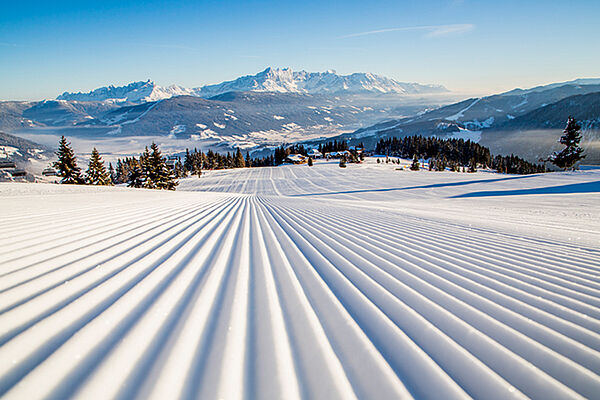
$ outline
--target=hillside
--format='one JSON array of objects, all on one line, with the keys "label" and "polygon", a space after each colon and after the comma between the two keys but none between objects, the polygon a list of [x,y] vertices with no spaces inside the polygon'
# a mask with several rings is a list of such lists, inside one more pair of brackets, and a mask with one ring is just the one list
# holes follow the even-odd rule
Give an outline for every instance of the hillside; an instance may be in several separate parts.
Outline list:
[{"label": "hillside", "polygon": [[474,174],[400,171],[372,162],[340,168],[334,163],[210,172],[181,182],[178,192],[54,185],[0,184],[0,208],[3,212],[0,246],[0,360],[11,360],[0,364],[0,395],[3,399],[70,398],[184,399],[189,398],[304,398],[539,399],[594,398],[600,390],[600,288],[596,277],[600,267],[599,170],[518,177],[479,172]]},{"label": "hillside", "polygon": [[336,138],[349,140],[353,144],[361,142],[368,146],[373,146],[380,138],[397,137],[413,135],[434,136],[445,138],[459,138],[479,142],[497,154],[509,154],[513,153],[532,161],[543,158],[561,146],[556,144],[568,117],[572,115],[581,122],[585,145],[588,156],[585,162],[595,164],[600,163],[600,136],[598,130],[600,126],[600,87],[595,80],[576,80],[579,83],[588,81],[588,85],[569,83],[564,85],[556,84],[525,90],[518,89],[503,94],[467,100],[446,106],[411,117],[379,123]]},{"label": "hillside", "polygon": [[14,161],[19,167],[24,168],[31,162],[43,162],[51,156],[51,150],[44,146],[29,140],[24,139],[16,136],[0,132],[0,161]]},{"label": "hillside", "polygon": [[260,150],[271,146],[311,139],[333,136],[379,120],[385,115],[407,115],[429,107],[431,99],[423,98],[406,101],[395,98],[365,98],[354,96],[331,96],[294,93],[252,92],[230,92],[207,99],[194,96],[179,96],[152,102],[117,106],[103,102],[86,102],[58,100],[40,102],[23,111],[23,115],[33,121],[35,128],[21,128],[16,131],[33,138],[37,133],[103,140],[135,136],[143,136],[173,140],[192,141],[201,146],[218,148],[222,151],[230,151],[235,147]]}]

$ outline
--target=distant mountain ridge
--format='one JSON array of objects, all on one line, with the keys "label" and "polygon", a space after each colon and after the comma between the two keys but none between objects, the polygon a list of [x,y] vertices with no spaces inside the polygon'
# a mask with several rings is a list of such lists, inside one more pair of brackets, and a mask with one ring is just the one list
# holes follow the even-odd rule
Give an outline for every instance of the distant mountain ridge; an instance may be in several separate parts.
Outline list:
[{"label": "distant mountain ridge", "polygon": [[301,71],[295,72],[289,68],[275,69],[269,67],[255,75],[249,75],[215,85],[209,85],[199,88],[199,97],[210,97],[231,91],[252,91],[290,93],[323,94],[396,94],[402,95],[409,94],[441,93],[449,91],[441,85],[427,85],[415,83],[407,83],[370,73],[355,73],[348,75],[338,75],[333,69],[322,73]]},{"label": "distant mountain ridge", "polygon": [[153,82],[149,80],[145,81],[134,82],[124,86],[116,87],[112,85],[96,89],[86,93],[79,92],[75,93],[65,92],[57,97],[57,100],[74,101],[106,101],[136,103],[140,103],[159,100],[176,96],[185,95],[194,95],[194,90],[185,88],[175,85],[164,87],[158,86]]},{"label": "distant mountain ridge", "polygon": [[600,163],[600,79],[579,79],[569,82],[552,84],[530,89],[517,89],[496,95],[468,99],[407,118],[393,119],[360,129],[354,132],[340,135],[337,139],[349,140],[352,144],[362,142],[371,147],[381,139],[417,135],[447,138],[460,138],[481,143],[497,154],[515,154],[535,162],[561,147],[556,143],[569,116],[575,117],[581,125],[587,157],[586,162],[596,164]]},{"label": "distant mountain ridge", "polygon": [[288,68],[269,68],[254,75],[243,76],[234,80],[195,88],[187,88],[175,85],[164,87],[160,86],[149,80],[136,82],[123,86],[116,87],[112,85],[96,89],[86,93],[74,93],[64,92],[56,100],[77,101],[100,101],[136,103],[137,104],[185,95],[208,98],[234,91],[239,92],[266,92],[332,95],[341,94],[394,94],[399,95],[440,93],[449,92],[446,88],[440,85],[427,85],[415,83],[407,83],[370,73],[356,73],[349,75],[338,75],[333,69],[322,73],[301,71],[295,72]]},{"label": "distant mountain ridge", "polygon": [[[407,135],[418,133],[427,135],[431,134],[436,135],[462,131],[466,134],[491,128],[516,127],[511,121],[515,120],[522,124],[527,117],[520,118],[534,111],[554,103],[576,96],[600,92],[600,79],[580,79],[569,82],[552,84],[525,90],[517,89],[504,93],[478,98],[473,98],[465,100],[410,117],[396,120],[391,120],[361,129],[347,136],[365,137],[370,136],[376,137],[380,136]],[[595,112],[600,118],[600,109],[590,108],[586,115]],[[580,108],[582,104],[572,106],[573,114]],[[541,122],[536,119],[528,124],[538,126]],[[591,101],[593,96],[583,99]]]},{"label": "distant mountain ridge", "polygon": [[527,89],[515,89],[508,92],[450,103],[448,94],[408,96],[386,94],[385,90],[408,93],[412,87],[397,87],[395,82],[369,74],[338,75],[331,71],[320,73],[297,72],[270,68],[260,73],[196,90],[172,87],[172,92],[166,92],[150,81],[140,82],[121,87],[106,87],[84,94],[73,94],[77,100],[67,100],[68,94],[60,95],[61,99],[36,102],[0,102],[0,130],[15,133],[50,133],[95,138],[139,137],[143,136],[162,137],[172,140],[190,140],[199,146],[227,151],[237,148],[267,152],[271,147],[286,143],[311,143],[335,138],[372,146],[381,138],[416,135],[459,138],[478,141],[501,154],[515,153],[534,161],[553,149],[567,116],[572,115],[581,122],[588,156],[586,160],[600,163],[600,150],[594,150],[600,135],[600,79],[582,79]]}]

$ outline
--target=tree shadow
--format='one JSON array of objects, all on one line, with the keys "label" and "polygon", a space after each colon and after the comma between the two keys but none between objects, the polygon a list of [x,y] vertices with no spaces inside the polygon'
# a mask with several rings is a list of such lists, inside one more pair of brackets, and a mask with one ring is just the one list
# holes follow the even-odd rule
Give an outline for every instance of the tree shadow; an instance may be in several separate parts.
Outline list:
[{"label": "tree shadow", "polygon": [[480,183],[491,183],[495,182],[527,178],[539,175],[537,174],[534,175],[524,175],[493,179],[483,179],[460,182],[453,182],[433,184],[427,185],[413,186],[394,188],[368,189],[361,189],[332,192],[307,193],[290,195],[290,197],[319,196],[327,195],[350,194],[377,192],[385,192],[418,189],[423,189],[445,187],[461,186]]},{"label": "tree shadow", "polygon": [[498,191],[484,191],[474,192],[453,196],[451,198],[481,197],[498,196],[530,195],[533,194],[565,194],[588,193],[600,193],[600,181],[595,181],[593,182],[579,183],[556,186],[536,188],[526,189],[521,189]]}]

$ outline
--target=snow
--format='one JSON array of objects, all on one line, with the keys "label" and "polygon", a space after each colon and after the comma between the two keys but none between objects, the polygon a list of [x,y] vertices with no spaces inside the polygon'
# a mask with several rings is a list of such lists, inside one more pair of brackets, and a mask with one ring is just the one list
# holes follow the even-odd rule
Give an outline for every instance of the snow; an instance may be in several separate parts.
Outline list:
[{"label": "snow", "polygon": [[20,155],[19,149],[11,146],[0,146],[0,159],[7,158],[9,158],[15,154]]},{"label": "snow", "polygon": [[528,100],[525,94],[523,97],[523,100],[518,104],[511,107],[514,109],[516,109],[521,107],[528,103]]},{"label": "snow", "polygon": [[482,131],[478,131],[459,128],[459,132],[455,132],[450,135],[443,136],[443,138],[457,139],[470,140],[471,142],[478,143],[481,139],[481,137]]},{"label": "snow", "polygon": [[218,128],[223,129],[225,129],[226,125],[224,124],[220,124],[216,122],[213,122],[213,125]]},{"label": "snow", "polygon": [[273,115],[273,118],[276,120],[281,120],[285,119],[285,117],[277,115]]},{"label": "snow", "polygon": [[185,133],[186,131],[186,125],[185,125],[177,124],[179,125],[174,125],[170,131],[169,136],[169,138],[176,138],[174,137],[178,134]]},{"label": "snow", "polygon": [[58,101],[102,101],[110,103],[119,103],[124,102],[141,103],[160,100],[175,96],[188,95],[195,95],[194,89],[188,89],[180,86],[174,85],[162,87],[149,80],[130,83],[130,85],[116,87],[112,85],[98,88],[89,92],[85,93],[80,92],[76,93],[65,92],[61,95],[57,97]]},{"label": "snow", "polygon": [[596,398],[600,390],[600,197],[600,169],[526,176],[397,170],[398,164],[378,164],[370,157],[366,163],[339,168],[336,162],[316,161],[314,167],[303,165],[204,172],[202,176],[182,180],[176,192],[39,184],[0,184],[0,261],[0,395],[5,399],[70,398],[434,398]]},{"label": "snow", "polygon": [[468,106],[462,110],[455,114],[447,117],[444,119],[452,121],[457,121],[458,119],[463,117],[465,112],[469,110],[471,108],[481,100],[481,98],[477,98]]},{"label": "snow", "polygon": [[489,117],[483,121],[479,121],[475,119],[471,121],[466,121],[462,123],[468,128],[471,129],[475,128],[476,129],[488,128],[492,126],[495,120],[495,118],[493,117]]},{"label": "snow", "polygon": [[232,91],[245,91],[291,93],[316,94],[357,93],[394,94],[400,95],[413,94],[441,93],[449,91],[441,85],[425,85],[414,83],[399,82],[395,80],[370,73],[354,73],[350,75],[338,75],[331,70],[324,72],[293,71],[289,68],[269,68],[254,75],[243,76],[233,80],[212,85],[208,85],[194,89],[196,95],[206,98]]}]

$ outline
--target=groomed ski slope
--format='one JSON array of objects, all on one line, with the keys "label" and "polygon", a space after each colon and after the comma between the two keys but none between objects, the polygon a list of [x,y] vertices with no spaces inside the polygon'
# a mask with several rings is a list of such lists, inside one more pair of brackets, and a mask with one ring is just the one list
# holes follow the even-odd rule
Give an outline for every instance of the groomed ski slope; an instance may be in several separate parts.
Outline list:
[{"label": "groomed ski slope", "polygon": [[369,163],[341,169],[334,163],[210,172],[181,182],[177,192],[32,184],[0,184],[0,393],[3,399],[128,398],[153,399],[196,398],[372,399],[535,398],[539,399],[600,398],[600,170],[530,176],[395,171],[395,166]]}]

